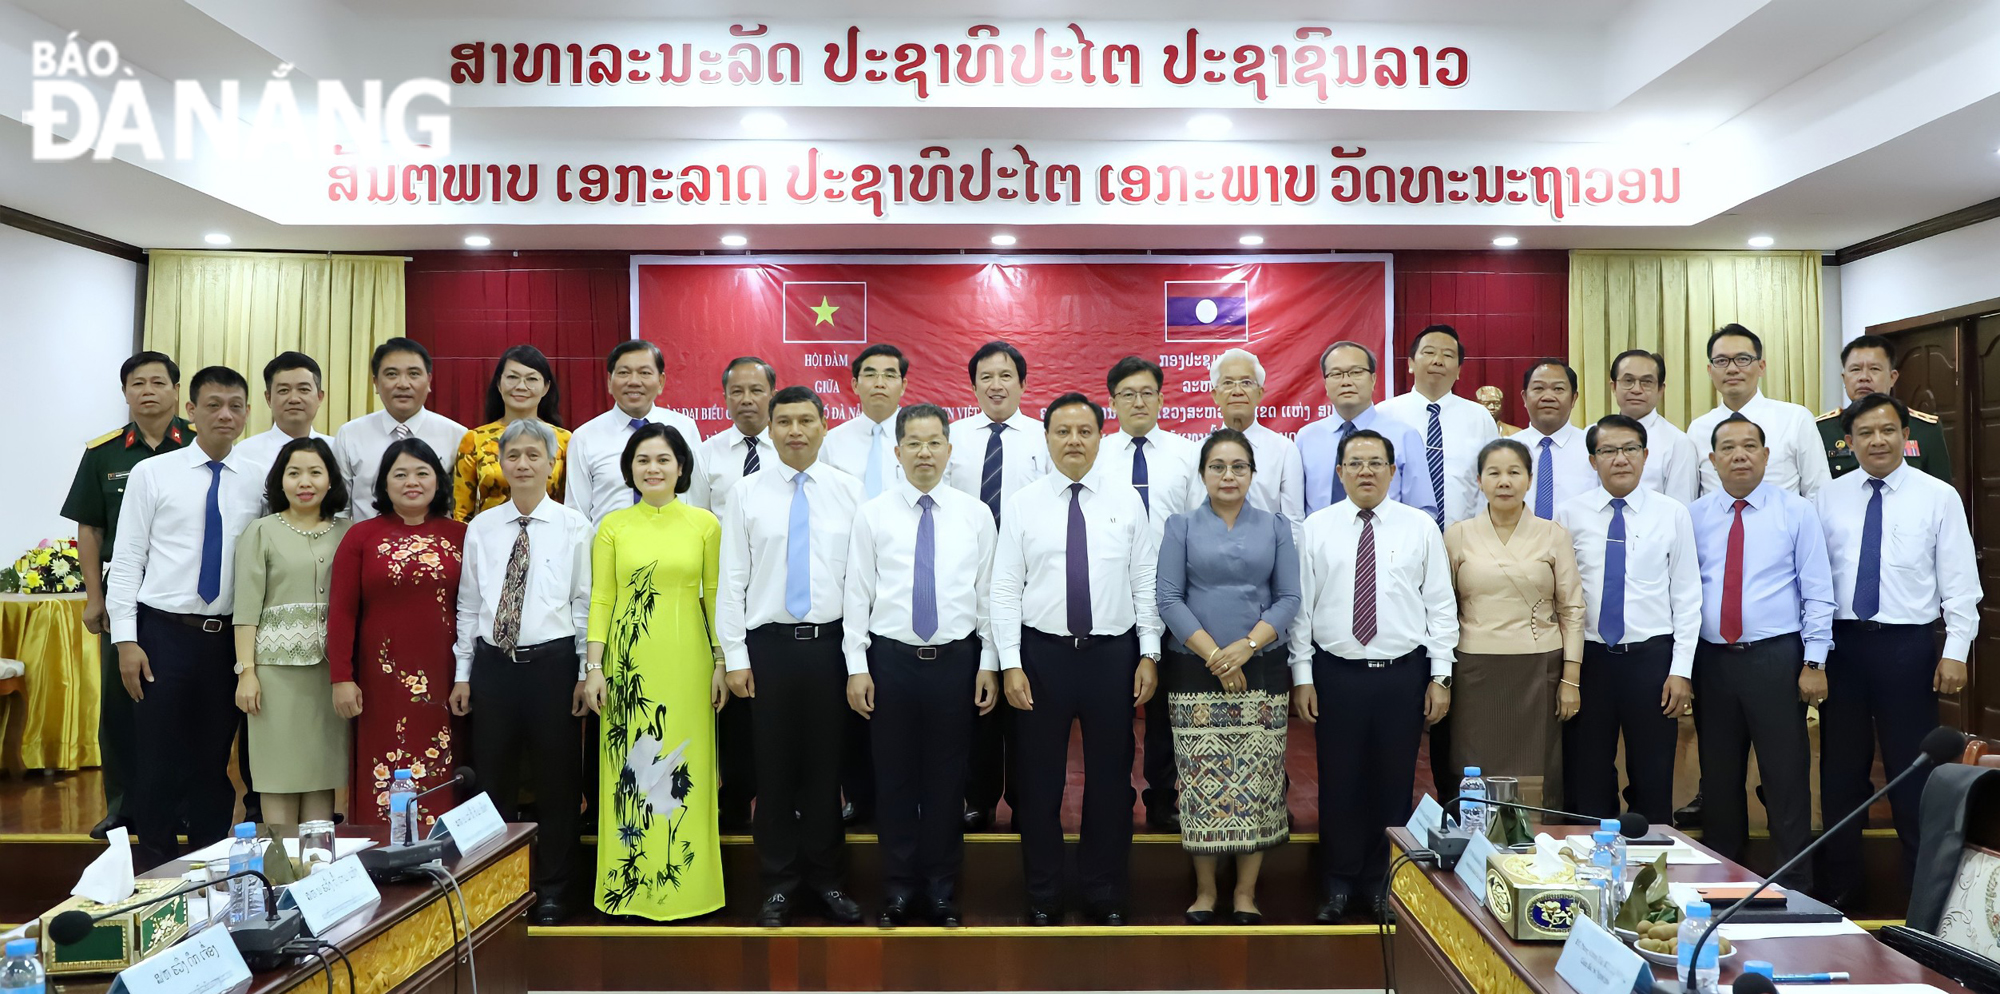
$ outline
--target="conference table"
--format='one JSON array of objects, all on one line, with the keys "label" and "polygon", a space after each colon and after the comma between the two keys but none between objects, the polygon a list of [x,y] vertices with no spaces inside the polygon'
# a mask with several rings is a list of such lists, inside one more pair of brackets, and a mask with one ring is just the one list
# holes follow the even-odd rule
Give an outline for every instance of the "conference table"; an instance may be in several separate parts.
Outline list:
[{"label": "conference table", "polygon": [[[1390,903],[1398,918],[1392,945],[1398,994],[1574,994],[1574,989],[1554,972],[1564,944],[1557,941],[1515,941],[1452,871],[1405,863],[1390,885]],[[1967,994],[1966,989],[1878,942],[1872,934],[1731,940],[1743,952],[1722,964],[1721,982],[1729,985],[1745,961],[1771,961],[1779,974],[1847,971],[1852,975],[1849,984],[1824,985],[1827,994],[1837,994],[1856,985],[1927,984],[1951,994]],[[1669,865],[1670,882],[1756,882],[1761,876],[1729,861],[1672,828],[1653,826],[1653,831],[1671,836],[1718,861],[1713,864]],[[1403,827],[1389,829],[1393,856],[1425,848]],[[1586,831],[1579,826],[1538,826],[1534,829],[1561,838]],[[1675,980],[1672,967],[1653,966],[1656,980]],[[1644,850],[1634,849],[1635,863]]]},{"label": "conference table", "polygon": [[[471,940],[482,994],[521,994],[526,933],[525,912],[534,899],[529,876],[530,848],[536,825],[508,824],[502,837],[479,847],[470,855],[445,859],[445,865],[458,880],[464,907],[462,914],[457,894],[448,906],[439,886],[430,882],[380,885],[381,901],[329,927],[321,937],[345,952],[354,972],[354,985],[349,984],[347,966],[329,953],[334,994],[417,994],[454,989],[467,978],[462,965],[454,974],[455,950],[462,954],[466,918],[472,923]],[[290,966],[258,973],[225,994],[312,994],[328,987],[319,961],[308,956]],[[111,975],[50,976],[48,984],[53,994],[106,994],[111,988]],[[340,828],[340,837],[369,837],[386,844],[387,827]],[[177,877],[187,871],[186,860],[177,860],[142,875],[149,878]]]}]

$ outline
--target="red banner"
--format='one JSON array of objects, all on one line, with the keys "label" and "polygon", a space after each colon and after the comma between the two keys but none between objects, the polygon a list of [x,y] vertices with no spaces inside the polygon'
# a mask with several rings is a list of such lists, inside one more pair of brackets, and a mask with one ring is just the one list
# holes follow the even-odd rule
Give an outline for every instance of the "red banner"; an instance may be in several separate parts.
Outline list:
[{"label": "red banner", "polygon": [[1201,435],[1220,423],[1208,387],[1210,362],[1231,347],[1246,347],[1260,357],[1268,376],[1260,421],[1287,434],[1325,413],[1326,400],[1317,362],[1328,342],[1358,340],[1383,355],[1388,335],[1390,260],[1385,254],[1294,259],[1158,259],[1070,257],[946,260],[935,257],[842,259],[779,258],[728,260],[636,256],[634,264],[634,333],[663,347],[670,370],[689,371],[669,378],[661,402],[695,417],[707,434],[727,426],[719,375],[730,358],[754,354],[773,364],[781,385],[808,384],[822,395],[836,424],[859,413],[848,365],[870,343],[896,344],[912,361],[905,403],[936,402],[960,418],[976,411],[966,364],[980,344],[996,338],[1013,342],[1029,361],[1022,409],[1035,417],[1054,396],[1076,389],[1109,406],[1104,376],[1117,360],[1133,353],[1160,363],[1167,374],[1161,424],[1182,434]]}]

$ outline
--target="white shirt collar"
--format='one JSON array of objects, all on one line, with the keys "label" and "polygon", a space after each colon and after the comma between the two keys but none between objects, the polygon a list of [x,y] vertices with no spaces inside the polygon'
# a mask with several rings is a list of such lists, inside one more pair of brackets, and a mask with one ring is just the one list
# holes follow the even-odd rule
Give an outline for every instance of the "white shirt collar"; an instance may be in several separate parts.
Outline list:
[{"label": "white shirt collar", "polygon": [[[905,477],[897,480],[893,486],[894,490],[904,502],[914,509],[922,497],[927,496],[925,492],[918,489]],[[941,477],[928,496],[932,496],[934,504],[943,504],[939,495],[949,488]]]},{"label": "white shirt collar", "polygon": [[803,470],[795,470],[785,464],[781,459],[774,463],[779,477],[787,483],[791,483],[800,472],[806,473],[809,480],[818,479],[822,464],[817,460]]},{"label": "white shirt collar", "polygon": [[[1909,479],[1909,474],[1913,472],[1907,461],[1903,460],[1887,476],[1882,478],[1885,482],[1888,490],[1898,492]],[[1854,474],[1862,478],[1862,489],[1867,489],[1866,480],[1874,478],[1863,469]]]},{"label": "white shirt collar", "polygon": [[[1609,507],[1610,502],[1614,499],[1604,487],[1600,485],[1590,492],[1589,506],[1602,510]],[[1636,488],[1624,498],[1628,506],[1636,512],[1643,510],[1648,499],[1646,487],[1641,486]]]}]

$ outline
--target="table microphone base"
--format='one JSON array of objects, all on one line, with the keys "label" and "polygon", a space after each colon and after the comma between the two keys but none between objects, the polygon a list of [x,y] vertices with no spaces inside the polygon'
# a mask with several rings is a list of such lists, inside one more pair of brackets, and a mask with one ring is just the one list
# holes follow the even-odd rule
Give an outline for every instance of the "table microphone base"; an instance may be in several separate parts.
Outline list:
[{"label": "table microphone base", "polygon": [[1456,825],[1450,830],[1432,828],[1428,830],[1426,841],[1427,848],[1436,855],[1438,868],[1447,871],[1454,869],[1470,841],[1470,835]]},{"label": "table microphone base", "polygon": [[373,881],[380,883],[390,883],[408,880],[422,881],[430,879],[428,875],[417,872],[416,867],[433,861],[440,860],[445,856],[445,842],[441,840],[421,840],[404,845],[364,849],[357,854],[363,867]]},{"label": "table microphone base", "polygon": [[277,910],[275,918],[261,916],[229,924],[228,930],[232,940],[252,972],[263,972],[281,967],[292,956],[283,949],[304,933],[303,918],[297,908]]}]

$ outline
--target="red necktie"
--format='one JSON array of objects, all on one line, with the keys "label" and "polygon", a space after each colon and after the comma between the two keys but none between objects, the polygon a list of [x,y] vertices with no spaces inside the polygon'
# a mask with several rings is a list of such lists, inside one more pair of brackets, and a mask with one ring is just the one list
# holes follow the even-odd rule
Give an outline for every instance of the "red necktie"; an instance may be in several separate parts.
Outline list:
[{"label": "red necktie", "polygon": [[1723,583],[1723,594],[1719,622],[1720,634],[1724,643],[1736,643],[1743,633],[1742,609],[1742,593],[1744,562],[1744,536],[1743,511],[1748,505],[1747,500],[1737,499],[1733,505],[1734,519],[1729,533]]},{"label": "red necktie", "polygon": [[1365,509],[1357,512],[1362,524],[1362,531],[1357,545],[1354,587],[1353,631],[1356,641],[1362,645],[1367,646],[1377,634],[1376,556],[1372,522],[1374,515],[1373,510]]}]

